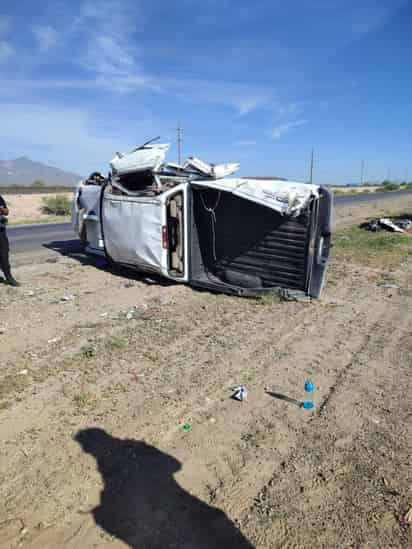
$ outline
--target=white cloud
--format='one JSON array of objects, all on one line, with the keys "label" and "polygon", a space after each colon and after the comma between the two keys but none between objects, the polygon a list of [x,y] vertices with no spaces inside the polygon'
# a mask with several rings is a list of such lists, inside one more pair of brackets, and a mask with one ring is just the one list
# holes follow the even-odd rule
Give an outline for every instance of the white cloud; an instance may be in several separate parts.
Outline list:
[{"label": "white cloud", "polygon": [[218,80],[214,81],[209,80],[184,78],[180,79],[172,78],[159,78],[159,83],[164,90],[186,101],[197,104],[214,104],[229,107],[235,111],[237,115],[242,116],[250,113],[260,108],[269,107],[273,102],[272,92],[263,87],[235,82]]},{"label": "white cloud", "polygon": [[297,117],[302,114],[303,110],[301,104],[294,102],[289,102],[285,101],[284,103],[277,103],[275,106],[276,116],[275,120],[281,121],[283,119],[293,117]]},{"label": "white cloud", "polygon": [[120,40],[115,36],[94,34],[96,35],[91,36],[84,56],[81,61],[81,65],[96,77],[96,83],[100,86],[119,92],[132,92],[143,88],[154,89],[158,88],[150,76],[145,73],[143,69],[136,61],[129,45]]},{"label": "white cloud", "polygon": [[55,105],[40,105],[29,102],[0,102],[0,142],[6,143],[10,155],[20,156],[24,154],[38,157],[43,161],[82,174],[86,174],[94,170],[107,171],[109,162],[116,151],[126,151],[147,140],[149,136],[159,134],[167,137],[167,130],[163,120],[157,119],[142,109],[136,112],[136,117],[133,121],[123,120],[120,128],[117,120],[112,115],[109,119],[106,112],[97,112]]},{"label": "white cloud", "polygon": [[293,129],[308,123],[308,120],[302,119],[300,120],[291,121],[276,125],[272,128],[270,132],[270,136],[274,139],[280,139],[282,135],[292,130]]},{"label": "white cloud", "polygon": [[52,48],[56,43],[58,39],[58,33],[55,29],[50,26],[35,26],[32,30],[34,36],[37,41],[39,48],[41,52],[46,52]]},{"label": "white cloud", "polygon": [[95,76],[97,81],[104,86],[118,92],[128,92],[147,87],[152,88],[156,87],[137,59],[138,52],[132,34],[135,29],[136,13],[136,4],[128,1],[118,2],[111,0],[85,0],[81,6],[80,17],[76,19],[73,28],[80,35],[84,45],[84,53],[79,58],[79,64]]},{"label": "white cloud", "polygon": [[148,89],[159,92],[160,88],[150,81],[143,77],[134,76],[118,78],[113,81],[109,77],[98,76],[100,77],[77,79],[14,79],[2,80],[0,90],[0,95],[11,95],[18,92],[41,90],[78,90],[78,91],[95,89],[100,91],[104,89],[113,92],[125,93],[139,90],[140,89]]},{"label": "white cloud", "polygon": [[39,148],[46,160],[52,160],[56,165],[82,173],[91,170],[93,166],[104,167],[114,151],[128,144],[121,142],[121,138],[110,136],[107,132],[102,136],[96,127],[96,122],[86,113],[81,110],[38,106],[31,104],[18,104],[13,102],[9,104],[1,104],[0,115],[2,122],[0,126],[0,141],[7,141],[9,150],[15,149],[17,155],[25,153],[31,155],[32,151]]},{"label": "white cloud", "polygon": [[[36,89],[49,89],[66,88],[83,90],[94,87],[115,93],[132,93],[144,91],[162,93],[196,104],[212,104],[231,108],[238,116],[244,116],[260,109],[268,107],[273,100],[273,91],[249,84],[193,79],[183,76],[178,79],[146,70],[142,58],[142,51],[136,39],[139,24],[144,23],[144,14],[140,4],[131,0],[83,0],[77,15],[63,23],[55,22],[55,26],[45,25],[34,27],[32,32],[38,42],[39,50],[34,57],[21,49],[18,53],[21,59],[25,59],[26,75],[30,74],[29,65],[34,69],[42,60],[42,53],[47,64],[50,49],[59,42],[58,60],[67,65],[79,65],[84,72],[84,79],[78,73],[74,78],[56,79],[51,72],[49,78],[42,80],[33,80],[29,76],[21,80],[21,87]],[[0,50],[0,60],[11,53],[10,47],[6,50],[6,42]],[[10,74],[10,80],[1,84],[9,88],[14,88],[13,74]]]}]

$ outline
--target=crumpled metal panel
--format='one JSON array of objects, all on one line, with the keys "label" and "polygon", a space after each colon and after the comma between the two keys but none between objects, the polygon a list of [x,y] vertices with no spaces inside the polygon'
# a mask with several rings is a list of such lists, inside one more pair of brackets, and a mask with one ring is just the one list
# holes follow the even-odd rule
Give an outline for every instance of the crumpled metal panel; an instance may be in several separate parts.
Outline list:
[{"label": "crumpled metal panel", "polygon": [[288,181],[266,180],[248,179],[228,178],[215,181],[196,181],[192,182],[194,186],[214,189],[232,193],[232,194],[270,208],[284,215],[295,217],[299,215],[307,205],[313,197],[319,197],[319,186],[308,184]]},{"label": "crumpled metal panel", "polygon": [[164,161],[167,152],[169,148],[169,144],[158,144],[156,145],[149,145],[131,152],[123,154],[119,153],[111,160],[110,165],[114,174],[120,175],[130,173],[151,170],[156,171]]}]

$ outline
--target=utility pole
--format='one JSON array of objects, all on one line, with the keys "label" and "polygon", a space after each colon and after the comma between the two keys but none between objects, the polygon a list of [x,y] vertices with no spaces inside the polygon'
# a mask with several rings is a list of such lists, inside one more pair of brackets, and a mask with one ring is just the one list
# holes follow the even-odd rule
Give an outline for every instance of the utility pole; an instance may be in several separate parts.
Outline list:
[{"label": "utility pole", "polygon": [[362,187],[363,184],[364,172],[364,160],[362,160],[361,165],[361,179],[360,183]]},{"label": "utility pole", "polygon": [[181,153],[182,145],[182,138],[183,130],[180,126],[180,121],[177,130],[177,134],[178,154],[178,163],[181,167],[182,157]]},{"label": "utility pole", "polygon": [[310,173],[310,184],[312,184],[313,180],[313,176],[314,158],[314,149],[312,148],[311,156]]}]

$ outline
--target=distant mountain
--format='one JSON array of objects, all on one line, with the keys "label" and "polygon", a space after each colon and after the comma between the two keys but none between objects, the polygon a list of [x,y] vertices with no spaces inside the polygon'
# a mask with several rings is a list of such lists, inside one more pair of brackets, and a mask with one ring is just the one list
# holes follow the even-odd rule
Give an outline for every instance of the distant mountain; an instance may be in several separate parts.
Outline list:
[{"label": "distant mountain", "polygon": [[14,160],[0,160],[0,186],[16,184],[26,185],[30,185],[36,180],[41,180],[50,185],[74,186],[83,176],[71,172],[67,172],[57,168],[38,162],[33,161],[26,157],[21,157]]}]

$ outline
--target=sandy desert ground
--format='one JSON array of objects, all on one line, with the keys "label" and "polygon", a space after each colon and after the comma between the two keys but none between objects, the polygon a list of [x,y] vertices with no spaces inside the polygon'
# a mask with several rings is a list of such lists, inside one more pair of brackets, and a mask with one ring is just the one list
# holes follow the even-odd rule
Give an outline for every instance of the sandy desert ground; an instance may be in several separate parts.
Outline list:
[{"label": "sandy desert ground", "polygon": [[[412,538],[408,512],[412,505],[411,475],[412,261],[412,236],[363,232],[352,225],[384,208],[383,204],[337,208],[335,244],[323,298],[309,303],[282,301],[275,297],[245,299],[209,294],[97,265],[94,260],[81,255],[65,256],[53,253],[12,258],[22,287],[15,290],[0,284],[0,443],[0,548],[5,548],[206,548],[411,548]],[[315,383],[314,410],[302,410],[303,386],[308,377]],[[249,399],[241,403],[230,398],[234,386],[245,384]],[[412,214],[411,198],[396,207]]]},{"label": "sandy desert ground", "polygon": [[9,194],[4,196],[7,202],[10,212],[10,224],[16,224],[37,221],[45,221],[50,220],[50,215],[41,213],[41,209],[43,198],[51,196],[64,195],[71,199],[73,193],[55,193],[51,194]]}]

